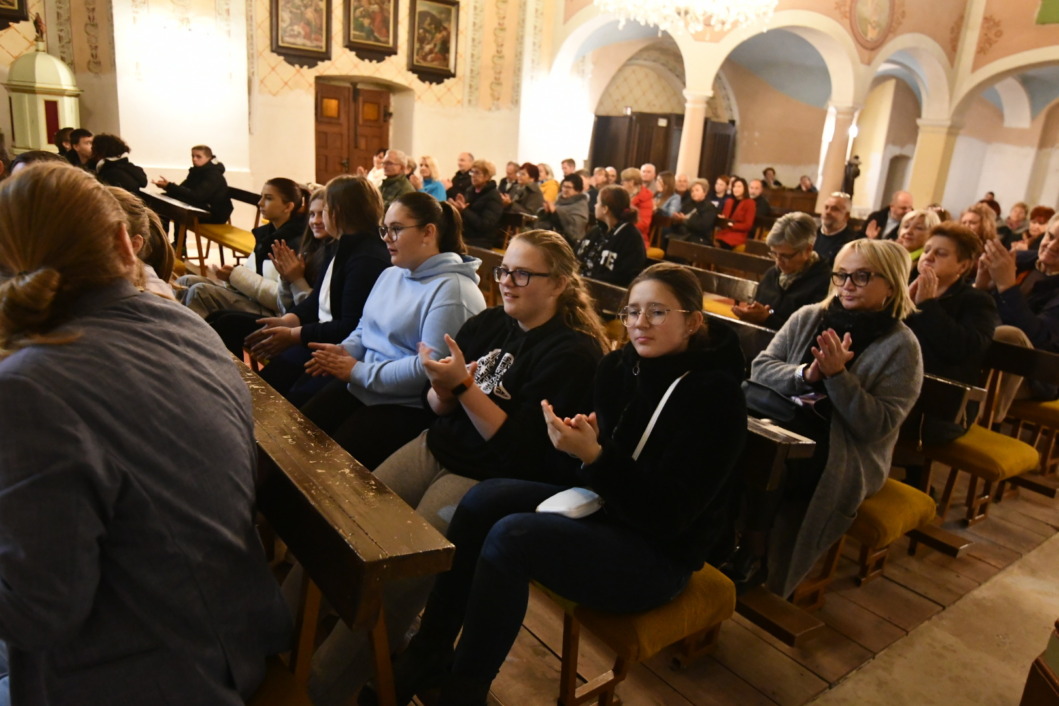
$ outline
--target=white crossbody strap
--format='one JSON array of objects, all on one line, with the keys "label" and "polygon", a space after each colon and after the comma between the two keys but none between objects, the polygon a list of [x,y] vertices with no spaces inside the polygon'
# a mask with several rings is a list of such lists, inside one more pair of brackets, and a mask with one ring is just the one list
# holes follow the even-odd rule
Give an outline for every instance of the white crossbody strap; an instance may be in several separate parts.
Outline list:
[{"label": "white crossbody strap", "polygon": [[673,381],[659,402],[652,416],[647,425],[637,446],[632,455],[633,461],[637,460],[651,433],[663,408],[677,385],[690,371],[683,374]]}]

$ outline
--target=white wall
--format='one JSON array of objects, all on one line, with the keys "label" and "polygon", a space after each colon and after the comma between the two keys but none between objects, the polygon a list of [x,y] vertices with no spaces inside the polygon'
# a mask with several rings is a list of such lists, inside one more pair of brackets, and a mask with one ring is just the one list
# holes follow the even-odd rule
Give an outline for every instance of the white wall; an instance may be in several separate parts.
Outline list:
[{"label": "white wall", "polygon": [[956,215],[969,205],[979,200],[984,192],[980,192],[980,182],[984,164],[989,146],[980,140],[961,135],[957,138],[950,168],[950,175],[947,182],[942,204],[951,214]]}]

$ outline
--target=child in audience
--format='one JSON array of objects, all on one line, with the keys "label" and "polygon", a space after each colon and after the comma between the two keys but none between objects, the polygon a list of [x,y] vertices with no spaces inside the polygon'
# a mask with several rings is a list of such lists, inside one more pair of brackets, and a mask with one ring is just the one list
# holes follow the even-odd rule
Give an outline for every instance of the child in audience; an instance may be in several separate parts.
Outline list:
[{"label": "child in audience", "polygon": [[579,244],[577,256],[581,264],[581,274],[590,278],[624,287],[642,270],[646,262],[646,252],[643,239],[635,225],[639,213],[631,207],[629,194],[622,186],[608,185],[600,191],[595,211],[597,225]]},{"label": "child in audience", "polygon": [[329,375],[334,379],[302,408],[305,414],[370,470],[375,468],[396,450],[414,438],[436,418],[424,403],[422,392],[428,379],[417,351],[420,342],[441,351],[446,333],[458,330],[467,319],[486,308],[476,272],[482,261],[464,254],[460,217],[454,207],[420,191],[399,196],[390,206],[380,230],[393,265],[379,277],[368,298],[358,326],[341,344],[309,343],[314,355],[305,367],[311,375]]},{"label": "child in audience", "polygon": [[248,336],[245,343],[258,358],[269,361],[261,371],[262,378],[299,407],[326,384],[327,378],[314,378],[305,373],[304,366],[311,357],[310,342],[339,343],[355,329],[360,320],[366,300],[377,278],[389,264],[389,254],[378,232],[383,213],[382,198],[378,190],[364,177],[342,175],[332,179],[325,188],[325,217],[329,231],[336,234],[334,244],[329,247],[332,256],[321,272],[311,294],[283,316],[259,318],[260,328]]},{"label": "child in audience", "polygon": [[92,145],[92,155],[89,163],[95,165],[95,172],[100,181],[108,185],[121,187],[135,194],[148,183],[146,174],[142,168],[130,162],[128,156],[131,148],[118,136],[109,134],[95,135]]},{"label": "child in audience", "polygon": [[141,200],[120,187],[107,187],[125,212],[128,233],[133,250],[138,259],[132,282],[142,291],[147,291],[172,300],[176,299],[170,282],[175,260],[175,255],[163,231],[159,217],[145,206]]},{"label": "child in audience", "polygon": [[733,471],[746,435],[746,410],[739,386],[745,364],[736,335],[724,326],[707,329],[700,309],[703,295],[698,280],[684,267],[665,262],[647,269],[631,284],[621,315],[632,341],[603,359],[596,374],[594,412],[563,418],[546,399],[541,402],[549,436],[556,449],[582,462],[576,481],[600,494],[605,509],[581,520],[534,510],[538,504],[572,484],[494,478],[471,489],[459,504],[447,533],[458,549],[452,570],[439,576],[422,617],[421,628],[395,666],[398,703],[403,704],[424,687],[442,686],[439,704],[486,704],[490,686],[516,638],[526,611],[530,582],[537,581],[574,603],[609,612],[632,613],[652,609],[680,595],[693,572],[728,555],[733,531]]},{"label": "child in audience", "polygon": [[162,176],[152,182],[163,189],[167,195],[208,211],[210,216],[200,216],[199,221],[206,223],[226,223],[234,209],[228,194],[228,185],[224,176],[225,170],[224,164],[217,160],[211,148],[205,145],[197,145],[191,148],[191,158],[193,165],[189,170],[186,179],[178,185],[169,181]]},{"label": "child in audience", "polygon": [[321,270],[321,266],[326,254],[326,245],[332,241],[334,236],[328,231],[324,213],[324,188],[319,188],[310,195],[306,228],[297,250],[289,246],[282,240],[273,241],[272,252],[269,256],[280,277],[277,304],[277,312],[287,313],[293,306],[302,302],[312,292],[312,285]]}]

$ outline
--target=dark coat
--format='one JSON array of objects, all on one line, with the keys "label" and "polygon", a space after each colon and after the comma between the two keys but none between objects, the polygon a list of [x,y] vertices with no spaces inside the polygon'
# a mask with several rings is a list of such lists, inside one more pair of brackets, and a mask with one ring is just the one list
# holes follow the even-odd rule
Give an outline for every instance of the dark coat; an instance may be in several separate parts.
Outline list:
[{"label": "dark coat", "polygon": [[489,180],[479,192],[470,186],[464,193],[468,205],[462,212],[464,241],[469,244],[489,248],[502,246],[502,238],[498,228],[503,209],[503,203],[494,181]]},{"label": "dark coat", "polygon": [[918,312],[908,317],[905,322],[919,340],[923,358],[924,372],[973,385],[981,384],[981,374],[985,353],[991,342],[995,328],[1000,324],[996,304],[987,292],[977,289],[961,279],[947,289],[940,297],[917,304]]},{"label": "dark coat", "polygon": [[834,260],[838,253],[845,244],[853,240],[863,237],[862,233],[854,230],[848,222],[846,227],[837,233],[830,235],[825,235],[818,229],[813,248],[822,260],[833,264]]},{"label": "dark coat", "polygon": [[757,288],[755,297],[756,301],[771,307],[773,312],[762,325],[773,330],[779,330],[792,314],[806,304],[814,304],[823,300],[828,291],[832,264],[821,259],[811,265],[785,289],[780,287],[780,271],[775,265],[767,271]]},{"label": "dark coat", "polygon": [[451,185],[446,192],[448,198],[455,198],[457,194],[465,193],[472,185],[469,169],[467,172],[457,171],[454,175],[451,181]]},{"label": "dark coat", "polygon": [[889,216],[889,208],[888,206],[870,214],[863,224],[862,235],[867,232],[867,227],[870,222],[874,222],[878,225],[881,234],[880,238],[888,240],[896,240],[900,226],[900,223],[889,231],[885,231]]},{"label": "dark coat", "polygon": [[681,210],[686,217],[683,223],[675,228],[672,237],[682,238],[689,241],[712,245],[718,210],[709,199],[698,202],[688,199]]},{"label": "dark coat", "polygon": [[98,179],[105,184],[120,187],[135,194],[142,188],[146,187],[148,182],[146,174],[143,169],[129,161],[126,156],[115,160],[101,160],[96,171]]},{"label": "dark coat", "polygon": [[646,265],[646,250],[643,239],[633,223],[629,222],[619,223],[613,230],[609,229],[601,221],[580,243],[576,253],[581,263],[581,275],[626,288]]},{"label": "dark coat", "polygon": [[189,169],[187,178],[179,185],[172,183],[167,184],[164,190],[167,195],[211,212],[212,222],[225,223],[229,218],[234,208],[228,196],[228,185],[224,176],[225,168],[223,164],[214,160],[207,163],[200,167],[193,167]]},{"label": "dark coat", "polygon": [[257,275],[263,275],[263,266],[271,253],[273,244],[278,240],[283,240],[290,248],[296,252],[300,250],[300,242],[306,227],[306,217],[301,215],[294,215],[279,228],[270,223],[264,224],[251,231],[255,238],[254,256]]},{"label": "dark coat", "polygon": [[1026,274],[1021,284],[1010,288],[1001,294],[993,290],[1001,323],[1017,327],[1027,335],[1035,348],[1059,354],[1059,275],[1046,276],[1036,269],[1037,251],[1024,251],[1016,254],[1017,272]]}]

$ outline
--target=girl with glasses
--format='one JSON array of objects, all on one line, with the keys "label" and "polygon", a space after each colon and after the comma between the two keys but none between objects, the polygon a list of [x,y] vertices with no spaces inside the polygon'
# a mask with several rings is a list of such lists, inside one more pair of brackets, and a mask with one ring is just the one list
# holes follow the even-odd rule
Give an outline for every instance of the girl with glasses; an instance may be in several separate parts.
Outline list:
[{"label": "girl with glasses", "polygon": [[[546,399],[541,405],[553,445],[582,464],[575,482],[595,490],[604,500],[603,509],[582,519],[533,511],[539,503],[572,484],[493,478],[470,490],[457,508],[447,535],[458,547],[452,571],[440,576],[427,604],[420,630],[396,665],[398,703],[404,704],[420,689],[442,685],[440,703],[485,704],[489,688],[516,637],[526,611],[530,581],[538,581],[569,600],[604,611],[624,613],[648,610],[675,598],[703,563],[723,560],[731,542],[733,470],[746,434],[746,411],[739,386],[745,363],[735,334],[724,326],[707,330],[701,310],[702,292],[697,279],[678,264],[662,263],[645,270],[631,285],[622,317],[631,337],[629,345],[604,357],[596,373],[593,413],[561,416]],[[661,406],[655,426],[648,422]]]},{"label": "girl with glasses", "polygon": [[907,251],[893,241],[860,239],[846,244],[836,257],[830,293],[821,304],[808,305],[794,313],[752,365],[751,379],[785,396],[826,396],[830,410],[818,402],[810,412],[795,421],[793,430],[814,439],[817,445],[813,458],[789,464],[783,513],[775,519],[770,543],[762,533],[781,498],[780,491],[747,503],[753,510],[730,570],[737,582],[759,582],[764,576],[764,554],[768,545],[768,586],[786,598],[809,572],[817,559],[848,529],[862,500],[880,490],[889,472],[892,453],[900,427],[917,398],[923,377],[922,357],[915,336],[902,321],[916,309],[906,289],[911,264]]}]

